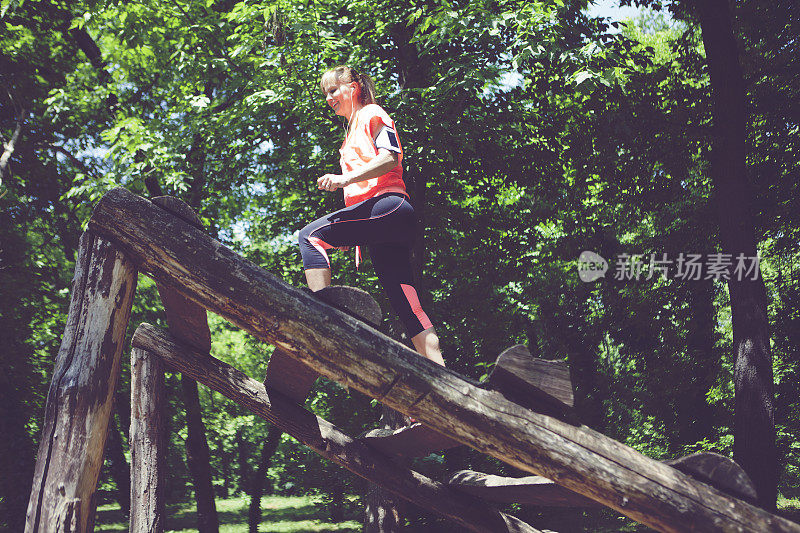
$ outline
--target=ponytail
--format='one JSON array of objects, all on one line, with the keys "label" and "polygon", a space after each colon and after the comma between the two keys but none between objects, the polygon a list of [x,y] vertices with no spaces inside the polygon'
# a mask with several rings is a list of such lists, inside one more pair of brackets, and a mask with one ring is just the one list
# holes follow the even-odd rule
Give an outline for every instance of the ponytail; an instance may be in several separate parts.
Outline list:
[{"label": "ponytail", "polygon": [[333,79],[337,83],[347,83],[356,82],[359,88],[358,95],[359,102],[363,105],[373,104],[377,103],[375,84],[369,75],[360,72],[348,66],[340,65],[326,71],[322,76],[320,80],[320,87],[324,94],[325,83]]}]

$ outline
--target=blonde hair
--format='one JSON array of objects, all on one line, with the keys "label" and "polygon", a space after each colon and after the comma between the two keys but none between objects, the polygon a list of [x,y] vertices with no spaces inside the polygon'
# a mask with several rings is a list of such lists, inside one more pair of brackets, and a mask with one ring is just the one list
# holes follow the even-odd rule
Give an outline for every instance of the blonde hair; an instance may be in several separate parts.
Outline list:
[{"label": "blonde hair", "polygon": [[377,103],[375,85],[372,79],[367,74],[361,73],[351,67],[343,65],[339,65],[328,70],[323,74],[320,80],[320,88],[324,95],[326,83],[334,82],[335,84],[356,82],[359,88],[358,95],[359,102],[363,105],[373,104]]}]

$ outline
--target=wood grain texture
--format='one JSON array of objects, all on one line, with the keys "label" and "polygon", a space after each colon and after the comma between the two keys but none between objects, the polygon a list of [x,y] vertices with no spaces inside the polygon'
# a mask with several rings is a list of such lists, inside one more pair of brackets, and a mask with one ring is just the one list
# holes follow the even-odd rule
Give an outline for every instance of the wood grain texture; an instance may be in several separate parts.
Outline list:
[{"label": "wood grain texture", "polygon": [[359,440],[389,456],[404,457],[425,457],[432,453],[459,446],[461,443],[419,423],[397,429],[374,429],[363,435]]},{"label": "wood grain texture", "polygon": [[756,501],[757,495],[753,483],[742,468],[730,458],[711,452],[699,452],[665,463],[699,480],[707,483],[721,490],[739,498],[750,501]]},{"label": "wood grain texture", "polygon": [[319,299],[340,310],[347,312],[352,316],[369,324],[374,327],[380,327],[382,320],[382,313],[380,307],[377,302],[370,294],[363,290],[355,287],[336,285],[332,285],[312,294]]},{"label": "wood grain texture", "polygon": [[166,331],[143,323],[135,332],[132,343],[136,347],[158,355],[171,370],[181,372],[238,403],[278,427],[321,455],[356,474],[380,485],[395,494],[423,508],[449,518],[469,531],[494,532],[536,532],[536,529],[469,496],[460,494],[414,471],[402,467],[358,441],[351,438],[328,422],[303,408],[276,391],[266,389],[263,384],[227,364],[185,345]]},{"label": "wood grain texture", "polygon": [[[199,351],[210,352],[211,340],[206,309],[185,296],[168,284],[156,279],[157,288],[165,310],[166,320],[171,332],[186,343],[194,347]],[[151,199],[153,203],[199,230],[203,230],[200,219],[188,204],[172,196],[162,196]]]},{"label": "wood grain texture", "polygon": [[528,476],[519,478],[507,477],[466,470],[455,472],[447,484],[457,490],[465,492],[489,501],[501,503],[516,503],[538,506],[578,507],[588,508],[601,507],[599,503],[579,494],[564,488],[541,476]]},{"label": "wood grain texture", "polygon": [[[452,487],[493,502],[514,503],[542,506],[595,507],[597,503],[555,484],[550,480],[541,476],[509,477],[494,475],[468,470],[462,470],[454,474],[448,483]],[[751,501],[755,501],[756,495],[754,487],[742,468],[729,458],[710,452],[700,452],[664,463],[689,475],[697,480],[711,485],[734,496]]]},{"label": "wood grain texture", "polygon": [[[136,266],[105,239],[88,232],[81,236],[71,292],[71,300],[64,334],[56,361],[47,400],[33,483],[26,518],[26,532],[91,531],[95,505],[94,496],[103,458],[114,393],[120,370],[120,360],[137,280]],[[66,524],[73,524],[73,529],[64,529]]]},{"label": "wood grain texture", "polygon": [[635,520],[662,531],[800,531],[798,525],[725,494],[586,427],[577,427],[551,417],[535,413],[505,398],[501,392],[480,389],[455,372],[431,362],[365,324],[318,301],[245,260],[215,240],[186,224],[180,233],[163,229],[173,224],[166,213],[148,201],[120,188],[106,194],[93,213],[89,227],[118,245],[137,262],[140,268],[160,280],[168,281],[183,294],[263,340],[277,346],[325,376],[368,395],[469,446],[527,472],[543,476],[610,507]]},{"label": "wood grain texture", "polygon": [[165,509],[164,504],[164,470],[163,459],[166,455],[165,444],[162,439],[164,398],[164,376],[162,363],[159,358],[142,349],[133,348],[131,352],[131,416],[130,439],[131,461],[131,488],[130,533],[158,533],[164,530]]},{"label": "wood grain texture", "polygon": [[519,404],[540,413],[554,416],[573,423],[578,423],[578,418],[573,409],[574,401],[573,389],[569,369],[564,360],[551,361],[533,357],[525,345],[515,345],[500,354],[485,384],[487,388],[502,392],[505,396]]},{"label": "wood grain texture", "polygon": [[[276,347],[269,361],[264,382],[268,388],[272,388],[301,404],[305,401],[319,374],[295,358]],[[381,320],[381,311],[376,301],[367,292],[357,288],[345,286],[330,286],[311,294],[316,298],[358,319],[368,323],[379,325]]]}]

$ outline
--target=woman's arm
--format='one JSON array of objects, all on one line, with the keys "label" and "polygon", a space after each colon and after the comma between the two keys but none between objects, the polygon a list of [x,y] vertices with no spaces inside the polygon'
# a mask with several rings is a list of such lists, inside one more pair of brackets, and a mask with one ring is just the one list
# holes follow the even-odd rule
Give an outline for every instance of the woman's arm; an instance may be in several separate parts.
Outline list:
[{"label": "woman's arm", "polygon": [[398,154],[382,147],[378,152],[378,155],[368,163],[351,171],[341,175],[333,174],[326,174],[318,178],[318,188],[322,190],[332,191],[350,184],[366,180],[386,174],[398,164],[399,160]]}]

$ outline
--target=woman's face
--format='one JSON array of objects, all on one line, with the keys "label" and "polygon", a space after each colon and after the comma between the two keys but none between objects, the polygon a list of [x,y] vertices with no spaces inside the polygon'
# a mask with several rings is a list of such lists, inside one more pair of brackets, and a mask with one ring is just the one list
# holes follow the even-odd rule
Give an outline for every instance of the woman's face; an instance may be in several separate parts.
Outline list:
[{"label": "woman's face", "polygon": [[332,81],[324,85],[325,96],[327,104],[332,107],[336,114],[344,117],[349,120],[354,108],[354,105],[357,104],[356,87],[357,83],[353,82],[348,83]]}]

